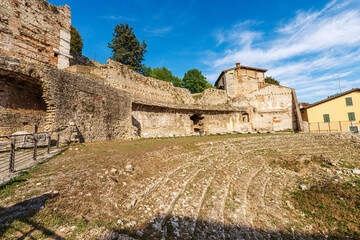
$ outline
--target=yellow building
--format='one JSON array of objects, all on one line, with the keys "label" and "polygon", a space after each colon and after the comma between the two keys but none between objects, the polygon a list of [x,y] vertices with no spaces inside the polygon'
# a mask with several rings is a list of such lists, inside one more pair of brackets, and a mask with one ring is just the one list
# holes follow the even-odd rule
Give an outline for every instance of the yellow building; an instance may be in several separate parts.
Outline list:
[{"label": "yellow building", "polygon": [[301,113],[303,120],[309,122],[309,132],[338,132],[336,131],[346,132],[350,131],[358,133],[360,126],[360,88],[355,88],[353,89],[336,95],[320,101],[301,109]]}]

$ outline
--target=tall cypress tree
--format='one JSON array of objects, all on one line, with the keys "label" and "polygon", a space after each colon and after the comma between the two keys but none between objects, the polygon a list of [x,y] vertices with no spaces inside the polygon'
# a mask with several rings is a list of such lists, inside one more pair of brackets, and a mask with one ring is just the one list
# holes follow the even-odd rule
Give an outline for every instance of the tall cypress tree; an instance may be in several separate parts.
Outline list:
[{"label": "tall cypress tree", "polygon": [[141,44],[135,35],[133,31],[133,27],[129,27],[127,23],[125,24],[116,25],[114,29],[113,38],[111,43],[108,43],[108,47],[112,49],[112,54],[111,59],[122,63],[137,71],[141,71],[142,68],[141,63],[144,59],[144,54],[147,52],[146,47],[147,46],[144,40]]},{"label": "tall cypress tree", "polygon": [[71,29],[70,33],[71,37],[70,44],[70,54],[73,55],[82,55],[83,41],[83,40],[80,34],[76,28],[72,26],[71,25]]}]

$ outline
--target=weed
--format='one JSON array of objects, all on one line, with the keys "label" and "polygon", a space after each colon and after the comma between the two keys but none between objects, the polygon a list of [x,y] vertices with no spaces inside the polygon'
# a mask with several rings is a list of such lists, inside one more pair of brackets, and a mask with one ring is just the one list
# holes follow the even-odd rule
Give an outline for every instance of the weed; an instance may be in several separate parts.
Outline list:
[{"label": "weed", "polygon": [[5,184],[1,186],[0,187],[0,199],[2,199],[14,194],[17,187],[27,184],[27,180],[31,177],[31,171],[27,171],[29,172],[23,172],[22,175],[19,176],[11,180]]},{"label": "weed", "polygon": [[359,226],[360,212],[359,206],[360,200],[360,194],[357,193],[360,191],[360,179],[342,183],[337,183],[332,181],[326,182],[318,182],[309,189],[304,191],[301,190],[291,193],[296,207],[301,210],[309,217],[321,228],[325,228],[329,230],[332,236],[341,238],[345,235],[355,238],[360,237],[360,224]]}]

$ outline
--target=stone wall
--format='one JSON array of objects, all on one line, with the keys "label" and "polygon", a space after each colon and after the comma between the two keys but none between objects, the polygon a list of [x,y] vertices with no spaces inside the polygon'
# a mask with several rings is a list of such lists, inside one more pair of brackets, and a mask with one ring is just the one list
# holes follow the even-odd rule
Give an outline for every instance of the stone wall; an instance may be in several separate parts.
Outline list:
[{"label": "stone wall", "polygon": [[39,127],[38,131],[44,131],[46,112],[46,105],[42,97],[43,93],[41,84],[33,79],[20,74],[5,72],[7,71],[0,70],[0,111],[1,115],[0,122],[0,129],[1,133],[7,135],[19,131],[34,131],[35,124]]},{"label": "stone wall", "polygon": [[292,89],[286,87],[270,84],[266,84],[266,86],[252,93],[252,97],[253,99],[250,104],[252,105],[254,109],[252,115],[252,119],[254,130],[259,131],[264,131],[268,130],[275,131],[289,130],[294,130],[297,128],[296,124],[295,107]]},{"label": "stone wall", "polygon": [[[50,131],[61,131],[64,140],[93,141],[111,139],[129,138],[131,133],[131,97],[129,93],[110,87],[97,79],[81,74],[73,74],[51,67],[25,63],[15,59],[4,56],[0,54],[0,78],[1,86],[12,86],[0,88],[0,92],[2,95],[0,113],[2,117],[14,113],[25,119],[29,112],[34,113],[38,111],[39,114],[33,114],[42,119],[39,122],[41,130]],[[16,130],[25,130],[21,120],[19,123],[13,122],[16,126]],[[6,127],[7,121],[2,121],[0,127],[0,131]],[[17,93],[13,100],[2,96],[9,96],[14,93]],[[16,90],[17,86],[32,86],[33,87]],[[3,131],[0,135],[10,133]],[[30,123],[36,123],[35,119]],[[25,104],[20,104],[22,100]],[[45,102],[45,106],[41,104]]]},{"label": "stone wall", "polygon": [[[173,87],[171,83],[143,76],[129,69],[122,64],[109,60],[108,64],[99,66],[71,66],[66,70],[96,76],[109,86],[129,92],[133,97],[133,123],[139,136],[148,137],[174,135],[189,135],[201,132],[211,134],[235,132],[272,131],[297,130],[297,122],[295,111],[294,94],[291,88],[258,82],[263,79],[263,71],[259,77],[254,70],[256,79],[249,76],[241,76],[242,85],[243,89],[248,83],[252,86],[240,97],[230,98],[226,90],[208,89],[198,94],[192,94],[186,89]],[[195,114],[202,116],[201,126],[194,126],[191,118]],[[236,73],[234,79],[239,81]]]},{"label": "stone wall", "polygon": [[48,65],[60,68],[65,68],[69,66],[70,35],[71,17],[71,12],[70,7],[66,6],[55,7],[44,0],[2,0],[0,3],[0,53],[30,62]]},{"label": "stone wall", "polygon": [[72,59],[70,59],[70,66],[76,65],[87,66],[96,66],[100,67],[104,65],[105,64],[100,63],[82,55],[72,55]]},{"label": "stone wall", "polygon": [[135,135],[146,138],[181,136],[188,136],[214,134],[219,134],[239,132],[252,132],[251,123],[242,121],[243,112],[239,111],[211,110],[181,109],[155,106],[133,103],[132,112],[132,121],[135,131]]},{"label": "stone wall", "polygon": [[175,87],[171,83],[144,76],[134,71],[130,70],[123,64],[110,60],[108,60],[108,64],[94,68],[90,68],[89,73],[96,75],[100,78],[104,79],[106,83],[115,88],[124,90],[131,93],[135,101],[146,102],[155,104],[167,104],[188,105],[190,106],[197,105],[205,107],[216,105],[222,105],[230,101],[230,99],[223,90],[211,89],[205,90],[201,95],[192,95],[189,90],[183,88]]}]

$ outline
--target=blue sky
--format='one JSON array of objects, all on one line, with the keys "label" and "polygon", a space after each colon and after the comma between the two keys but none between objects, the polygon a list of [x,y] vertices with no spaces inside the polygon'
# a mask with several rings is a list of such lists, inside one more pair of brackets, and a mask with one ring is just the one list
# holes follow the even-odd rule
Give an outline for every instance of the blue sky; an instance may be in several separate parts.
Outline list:
[{"label": "blue sky", "polygon": [[237,61],[243,65],[268,69],[267,76],[272,76],[285,86],[295,88],[299,101],[312,103],[333,94],[360,86],[360,0],[275,0],[271,1],[259,0],[218,1],[186,0],[179,1],[167,0],[146,1],[142,0],[94,1],[74,0],[52,0],[48,2],[57,6],[66,4],[72,8],[72,23],[79,31],[84,40],[83,54],[88,57],[104,63],[112,54],[106,43],[111,42],[114,25],[122,23],[127,23],[134,28],[134,32],[141,42],[144,38],[148,46],[144,64],[154,67],[168,67],[177,77],[182,77],[186,71],[195,68],[201,70],[209,82],[214,83],[221,71],[233,67]]}]

